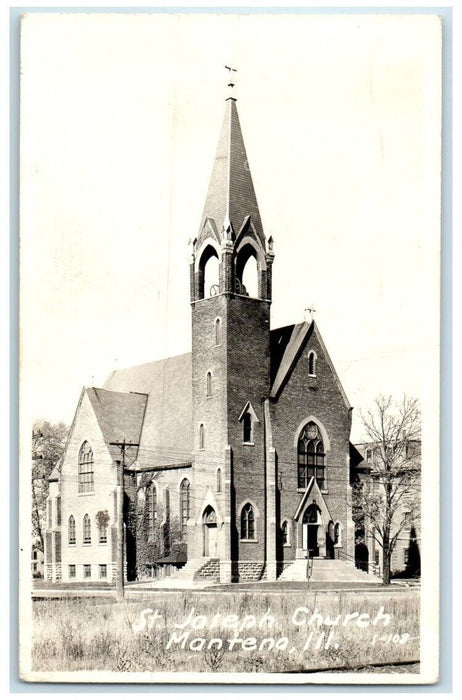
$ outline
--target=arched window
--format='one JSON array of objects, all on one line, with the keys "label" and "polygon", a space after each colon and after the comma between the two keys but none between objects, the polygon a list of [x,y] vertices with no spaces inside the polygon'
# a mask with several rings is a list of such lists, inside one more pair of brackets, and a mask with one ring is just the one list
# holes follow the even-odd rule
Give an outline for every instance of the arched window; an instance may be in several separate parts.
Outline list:
[{"label": "arched window", "polygon": [[285,546],[289,544],[289,529],[288,522],[287,520],[283,521],[283,522],[281,526],[281,535],[282,545]]},{"label": "arched window", "polygon": [[212,376],[210,371],[208,371],[206,377],[206,396],[211,398],[212,394]]},{"label": "arched window", "polygon": [[253,443],[253,426],[252,417],[250,412],[246,412],[243,417],[242,423],[243,425],[243,443]]},{"label": "arched window", "polygon": [[217,493],[223,492],[222,491],[222,472],[221,468],[218,468],[216,473],[217,483]]},{"label": "arched window", "polygon": [[321,489],[325,488],[325,454],[323,441],[318,426],[313,422],[309,422],[303,429],[298,441],[298,488],[307,488],[311,477],[315,477],[318,485]]},{"label": "arched window", "polygon": [[198,298],[201,299],[206,298],[217,293],[219,278],[219,263],[217,251],[215,249],[212,245],[207,245],[200,258],[198,270]]},{"label": "arched window", "polygon": [[259,273],[255,248],[248,242],[238,253],[236,261],[236,271],[235,290],[237,294],[259,298]]},{"label": "arched window", "polygon": [[70,516],[68,520],[68,542],[71,546],[76,544],[76,532],[75,519],[73,515],[70,515]]},{"label": "arched window", "polygon": [[251,540],[255,539],[255,519],[253,507],[250,503],[246,503],[243,507],[241,513],[241,540]]},{"label": "arched window", "polygon": [[215,321],[215,345],[218,346],[221,344],[221,321],[218,317]]},{"label": "arched window", "polygon": [[83,520],[83,543],[86,544],[91,544],[91,524],[90,517],[86,513]]},{"label": "arched window", "polygon": [[157,520],[158,516],[157,509],[157,489],[154,483],[151,483],[146,490],[146,505],[147,531],[148,540],[152,540],[157,526]]},{"label": "arched window", "polygon": [[339,545],[340,543],[340,524],[337,522],[334,527],[334,543],[335,545]]},{"label": "arched window", "polygon": [[205,444],[204,433],[204,425],[201,423],[199,427],[199,449],[204,449]]},{"label": "arched window", "polygon": [[210,256],[204,268],[204,298],[209,298],[210,296],[214,296],[218,293],[219,285],[219,262],[216,254]]},{"label": "arched window", "polygon": [[250,255],[244,267],[242,275],[242,293],[253,298],[259,298],[258,287],[258,270],[256,258],[252,255]]},{"label": "arched window", "polygon": [[316,355],[314,351],[311,351],[308,356],[308,371],[310,376],[316,376]]},{"label": "arched window", "polygon": [[78,490],[80,493],[91,492],[95,491],[94,490],[93,452],[90,445],[86,440],[82,445],[79,452],[79,471]]},{"label": "arched window", "polygon": [[190,512],[190,483],[188,479],[184,478],[180,485],[180,510],[181,528],[183,536],[185,536],[187,531],[187,522],[189,518]]}]

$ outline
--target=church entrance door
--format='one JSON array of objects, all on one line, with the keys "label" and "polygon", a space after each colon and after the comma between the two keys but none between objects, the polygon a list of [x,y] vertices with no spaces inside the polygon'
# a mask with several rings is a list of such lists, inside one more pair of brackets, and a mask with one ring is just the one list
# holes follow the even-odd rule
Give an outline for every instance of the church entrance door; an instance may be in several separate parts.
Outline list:
[{"label": "church entrance door", "polygon": [[215,510],[209,505],[205,510],[203,516],[203,556],[215,558],[217,555],[217,520]]},{"label": "church entrance door", "polygon": [[321,514],[318,508],[314,503],[307,508],[304,514],[302,524],[302,547],[306,552],[309,557],[315,557],[319,556],[318,533],[319,527],[321,524]]}]

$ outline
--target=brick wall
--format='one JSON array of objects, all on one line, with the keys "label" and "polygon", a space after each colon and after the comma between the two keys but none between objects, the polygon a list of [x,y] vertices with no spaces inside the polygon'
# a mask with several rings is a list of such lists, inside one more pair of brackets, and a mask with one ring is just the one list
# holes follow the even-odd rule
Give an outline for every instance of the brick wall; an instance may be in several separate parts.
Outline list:
[{"label": "brick wall", "polygon": [[[225,558],[225,538],[231,538],[231,559],[239,558],[264,560],[265,538],[265,515],[264,440],[261,400],[269,391],[269,303],[247,297],[220,295],[192,304],[193,337],[193,392],[194,468],[194,483],[195,521],[200,529],[203,509],[210,502],[216,511],[219,522],[218,556]],[[257,515],[254,541],[240,541],[240,507],[248,501],[252,502]],[[238,419],[249,401],[259,420],[254,424],[252,445],[243,445],[243,425]],[[228,444],[232,449],[232,475],[226,473],[225,452]],[[222,468],[223,489],[221,495],[216,492],[216,468]],[[225,519],[228,498],[230,502],[231,514],[228,531],[221,529]],[[207,398],[206,375],[210,371],[212,375],[212,395]],[[215,322],[218,317],[221,323],[220,345],[216,345]],[[194,552],[201,555],[201,534],[196,532]],[[199,448],[199,426],[202,422],[204,426],[204,449]],[[233,481],[227,492],[226,481]]]},{"label": "brick wall", "polygon": [[[327,490],[323,495],[333,521],[342,524],[342,548],[350,556],[354,556],[354,541],[351,516],[351,490],[349,482],[349,452],[350,414],[318,338],[314,332],[308,339],[290,377],[277,402],[271,404],[273,442],[277,453],[278,513],[278,529],[283,520],[288,520],[291,528],[290,546],[278,548],[278,558],[289,561],[295,557],[297,524],[292,520],[304,490],[298,490],[297,475],[297,441],[300,428],[310,416],[325,427],[331,447],[326,452],[326,470]],[[316,377],[310,377],[308,370],[308,353],[313,349],[317,354]]]}]

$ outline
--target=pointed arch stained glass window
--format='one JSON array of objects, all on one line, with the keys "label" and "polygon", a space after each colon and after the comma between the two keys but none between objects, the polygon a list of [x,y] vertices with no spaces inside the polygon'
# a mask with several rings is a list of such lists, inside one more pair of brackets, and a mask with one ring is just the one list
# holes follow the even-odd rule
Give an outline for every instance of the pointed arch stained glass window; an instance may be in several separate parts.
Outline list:
[{"label": "pointed arch stained glass window", "polygon": [[298,488],[307,488],[311,477],[315,477],[318,484],[321,489],[325,488],[325,453],[323,441],[318,426],[313,422],[309,422],[303,429],[298,441]]},{"label": "pointed arch stained glass window", "polygon": [[80,448],[79,454],[78,477],[79,477],[78,486],[79,493],[92,492],[94,491],[94,477],[93,454],[92,448],[86,440]]}]

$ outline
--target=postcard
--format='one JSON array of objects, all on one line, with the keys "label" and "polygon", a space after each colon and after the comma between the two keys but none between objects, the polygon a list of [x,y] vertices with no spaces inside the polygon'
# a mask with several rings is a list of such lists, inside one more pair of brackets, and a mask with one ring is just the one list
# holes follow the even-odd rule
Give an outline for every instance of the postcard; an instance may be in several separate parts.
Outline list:
[{"label": "postcard", "polygon": [[23,14],[21,25],[20,178],[20,678],[30,682],[159,683],[420,684],[438,681],[440,232],[441,222],[441,19],[433,14],[319,14],[304,12],[57,12]]}]

